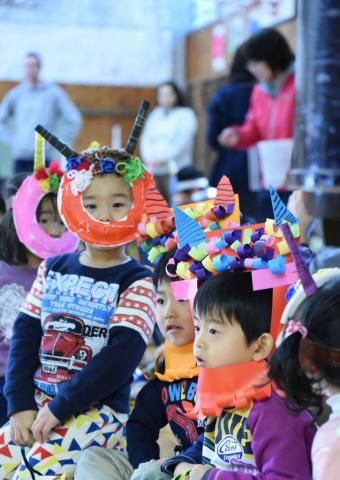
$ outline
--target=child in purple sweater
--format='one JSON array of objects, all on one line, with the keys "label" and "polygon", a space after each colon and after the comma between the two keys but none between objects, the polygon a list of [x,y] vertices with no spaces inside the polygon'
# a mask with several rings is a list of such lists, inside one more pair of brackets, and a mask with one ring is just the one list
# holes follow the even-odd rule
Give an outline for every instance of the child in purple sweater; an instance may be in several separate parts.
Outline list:
[{"label": "child in purple sweater", "polygon": [[[195,318],[195,333],[194,352],[200,368],[197,401],[207,378],[211,378],[212,373],[217,372],[218,383],[225,384],[226,390],[216,387],[222,395],[218,405],[224,405],[220,412],[208,416],[205,432],[191,448],[163,463],[163,470],[189,480],[278,480],[290,478],[297,480],[309,480],[311,476],[310,449],[315,432],[310,415],[306,411],[296,414],[289,413],[284,401],[273,389],[270,383],[265,381],[266,361],[273,348],[273,338],[269,332],[272,312],[272,289],[253,291],[250,273],[225,272],[207,280],[199,289],[194,302]],[[244,379],[253,369],[263,374],[257,380],[249,374],[249,387],[253,386],[253,391],[245,395],[244,402],[237,402],[237,395],[230,401],[234,387],[235,377],[242,375]]]},{"label": "child in purple sweater", "polygon": [[311,296],[307,296],[301,284],[296,284],[291,291],[293,294],[283,314],[282,321],[286,324],[282,342],[271,359],[269,375],[285,393],[287,403],[297,411],[312,407],[321,410],[326,396],[327,403],[331,409],[330,417],[318,430],[312,446],[313,480],[335,480],[339,478],[340,466],[339,450],[340,446],[340,328],[340,319],[339,315],[340,303],[340,268],[334,268],[321,270],[312,276],[317,288]]}]

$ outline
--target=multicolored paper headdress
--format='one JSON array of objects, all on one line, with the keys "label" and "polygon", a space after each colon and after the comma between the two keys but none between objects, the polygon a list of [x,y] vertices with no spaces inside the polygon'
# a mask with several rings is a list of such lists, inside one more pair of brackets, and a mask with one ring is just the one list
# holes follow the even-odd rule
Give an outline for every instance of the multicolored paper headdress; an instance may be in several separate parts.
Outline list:
[{"label": "multicolored paper headdress", "polygon": [[[138,225],[142,218],[147,188],[153,184],[152,176],[145,169],[139,158],[132,156],[149,107],[149,102],[143,101],[140,107],[131,133],[126,146],[124,150],[113,150],[107,147],[100,148],[98,144],[91,144],[90,148],[79,154],[72,150],[40,125],[36,129],[52,145],[67,158],[67,173],[63,176],[59,192],[58,203],[60,214],[68,228],[84,242],[103,247],[113,247],[125,244],[136,238]],[[95,219],[85,210],[82,200],[82,194],[89,186],[94,176],[98,174],[109,174],[107,173],[119,175],[128,183],[132,190],[133,204],[126,218],[116,221],[102,222]]]},{"label": "multicolored paper headdress", "polygon": [[50,257],[75,251],[79,240],[69,232],[67,232],[59,238],[53,238],[44,231],[38,222],[36,214],[39,204],[45,195],[49,193],[57,193],[63,173],[60,168],[59,163],[55,161],[51,162],[50,168],[45,168],[44,141],[40,134],[36,132],[35,139],[34,173],[25,179],[19,189],[13,201],[13,216],[19,240],[33,253],[37,256],[44,259]]},{"label": "multicolored paper headdress", "polygon": [[215,199],[186,205],[180,207],[174,206],[172,210],[154,185],[147,191],[146,209],[146,213],[145,217],[139,226],[139,231],[140,235],[139,242],[143,251],[147,252],[149,261],[155,263],[161,254],[178,247],[177,234],[175,226],[175,212],[182,211],[206,232],[214,230],[220,230],[226,226],[239,225],[240,221],[240,216],[238,195],[234,193],[228,177],[223,176],[220,181],[217,190],[217,194]]}]

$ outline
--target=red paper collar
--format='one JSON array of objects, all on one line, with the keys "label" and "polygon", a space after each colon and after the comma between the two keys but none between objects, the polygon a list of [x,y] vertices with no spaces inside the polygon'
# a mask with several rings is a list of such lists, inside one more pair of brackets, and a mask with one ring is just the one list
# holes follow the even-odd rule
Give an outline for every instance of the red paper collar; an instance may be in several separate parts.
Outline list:
[{"label": "red paper collar", "polygon": [[230,365],[218,368],[199,368],[199,374],[197,390],[197,397],[194,409],[187,415],[191,418],[203,419],[207,416],[220,416],[224,408],[229,408],[234,407],[240,409],[246,408],[254,400],[263,400],[270,397],[272,392],[272,384],[267,378],[267,373],[268,369],[267,362],[264,360],[259,362],[250,361],[245,363]]}]

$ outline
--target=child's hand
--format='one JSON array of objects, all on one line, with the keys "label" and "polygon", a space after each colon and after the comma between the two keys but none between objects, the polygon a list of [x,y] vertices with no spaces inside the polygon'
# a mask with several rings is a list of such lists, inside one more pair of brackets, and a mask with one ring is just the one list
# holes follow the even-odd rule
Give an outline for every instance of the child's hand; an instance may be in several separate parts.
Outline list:
[{"label": "child's hand", "polygon": [[32,430],[35,440],[40,443],[44,443],[48,441],[50,432],[59,424],[59,420],[54,416],[46,404],[39,412],[33,425]]},{"label": "child's hand", "polygon": [[33,410],[29,410],[23,411],[11,415],[10,420],[10,435],[11,439],[15,444],[19,445],[32,446],[34,442],[34,438],[32,432],[32,427],[37,415],[37,411]]},{"label": "child's hand", "polygon": [[189,480],[201,480],[204,476],[206,472],[212,468],[211,465],[195,465],[192,469],[189,476]]}]

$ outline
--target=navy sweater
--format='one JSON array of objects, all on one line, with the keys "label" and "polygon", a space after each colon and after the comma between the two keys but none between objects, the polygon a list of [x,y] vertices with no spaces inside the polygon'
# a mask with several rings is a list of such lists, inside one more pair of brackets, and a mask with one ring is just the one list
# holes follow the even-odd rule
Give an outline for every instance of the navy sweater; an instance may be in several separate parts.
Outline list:
[{"label": "navy sweater", "polygon": [[49,407],[54,415],[61,421],[78,414],[94,404],[103,403],[120,412],[127,414],[131,377],[142,356],[153,330],[155,319],[155,308],[154,291],[149,270],[133,260],[118,266],[107,268],[95,268],[83,266],[79,261],[79,253],[56,257],[43,262],[39,268],[37,277],[16,321],[10,347],[8,369],[6,376],[5,395],[8,402],[8,415],[25,410],[37,409],[34,394],[36,387],[52,398]]},{"label": "navy sweater", "polygon": [[218,89],[212,97],[209,103],[208,112],[208,119],[207,140],[209,144],[217,153],[217,158],[211,174],[211,184],[216,186],[222,175],[228,175],[235,192],[248,191],[247,152],[242,150],[237,150],[223,147],[218,143],[217,136],[227,127],[233,125],[242,125],[249,107],[249,101],[253,86],[252,84],[241,84],[232,82]]},{"label": "navy sweater", "polygon": [[127,425],[127,449],[130,462],[136,469],[139,464],[154,459],[159,459],[159,446],[157,442],[161,428],[169,423],[171,429],[178,441],[177,451],[188,449],[204,430],[203,422],[190,420],[184,412],[192,410],[196,398],[197,376],[190,379],[182,379],[171,382],[162,381],[156,378],[151,380],[142,388],[137,397],[135,407],[130,416]]}]

